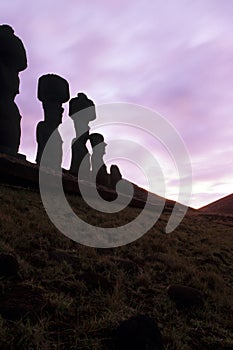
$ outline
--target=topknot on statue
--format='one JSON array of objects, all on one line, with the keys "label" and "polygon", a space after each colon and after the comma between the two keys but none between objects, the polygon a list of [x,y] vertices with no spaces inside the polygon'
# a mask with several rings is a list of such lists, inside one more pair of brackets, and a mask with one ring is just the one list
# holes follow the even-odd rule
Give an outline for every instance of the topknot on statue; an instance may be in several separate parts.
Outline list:
[{"label": "topknot on statue", "polygon": [[[77,95],[77,97],[72,98],[69,103],[69,116],[71,116],[78,112],[82,111],[83,110],[88,109],[88,118],[90,122],[96,118],[95,110],[95,106],[94,102],[90,99],[89,99],[85,93],[81,92],[80,91]],[[89,108],[92,107],[94,108]]]},{"label": "topknot on statue", "polygon": [[63,78],[55,74],[48,74],[40,77],[38,83],[38,99],[43,102],[47,101],[64,103],[68,101],[70,97],[69,90],[69,85],[67,81]]},{"label": "topknot on statue", "polygon": [[12,35],[14,34],[14,30],[10,25],[6,24],[2,24],[1,26],[0,24],[0,36],[5,35]]},{"label": "topknot on statue", "polygon": [[108,144],[104,142],[104,138],[102,134],[96,133],[92,133],[94,134],[90,134],[89,138],[91,145],[93,148],[98,145],[104,143],[102,144],[106,145]]},{"label": "topknot on statue", "polygon": [[1,62],[7,66],[11,66],[11,68],[17,72],[24,71],[27,67],[27,61],[25,49],[22,42],[14,33],[14,29],[10,26],[6,24],[2,24],[4,25],[0,25],[0,58]]}]

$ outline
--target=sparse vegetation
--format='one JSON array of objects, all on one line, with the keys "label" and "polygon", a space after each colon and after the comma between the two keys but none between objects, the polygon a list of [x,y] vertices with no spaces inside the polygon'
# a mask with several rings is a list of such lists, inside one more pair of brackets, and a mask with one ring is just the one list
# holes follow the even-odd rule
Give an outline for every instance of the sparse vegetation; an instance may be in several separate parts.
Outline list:
[{"label": "sparse vegetation", "polygon": [[[166,350],[200,350],[208,349],[229,350],[233,348],[233,229],[233,217],[229,216],[188,214],[178,228],[171,234],[167,235],[163,233],[169,214],[163,214],[155,226],[140,239],[126,246],[112,249],[98,249],[86,247],[72,241],[56,230],[45,213],[38,191],[0,185],[0,197],[1,201],[0,214],[0,251],[13,254],[19,262],[18,277],[0,277],[0,310],[2,314],[0,318],[0,349],[46,349],[50,350],[75,349],[105,349],[105,343],[111,336],[111,332],[121,321],[139,313],[155,316],[163,336]],[[97,225],[110,226],[121,225],[134,217],[141,210],[133,208],[128,208],[119,214],[109,215],[99,214],[85,204],[81,198],[69,196],[69,200],[76,212],[84,219]],[[167,295],[166,288],[175,282],[199,289],[204,293],[204,306],[179,311]]]}]

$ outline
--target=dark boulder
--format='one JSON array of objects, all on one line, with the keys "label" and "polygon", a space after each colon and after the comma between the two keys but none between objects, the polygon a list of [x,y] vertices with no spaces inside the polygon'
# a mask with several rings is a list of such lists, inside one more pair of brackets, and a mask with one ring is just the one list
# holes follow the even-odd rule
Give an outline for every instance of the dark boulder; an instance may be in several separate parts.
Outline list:
[{"label": "dark boulder", "polygon": [[1,253],[0,256],[0,276],[8,277],[15,276],[16,276],[18,272],[19,266],[18,262],[15,256],[11,255],[12,254]]},{"label": "dark boulder", "polygon": [[43,289],[33,286],[26,284],[16,284],[18,285],[12,286],[1,295],[0,304],[0,313],[3,318],[10,320],[19,320],[26,317],[32,321],[36,321],[46,305],[46,301],[43,295]]},{"label": "dark boulder", "polygon": [[155,320],[147,315],[137,315],[127,320],[122,322],[117,328],[113,337],[113,342],[108,349],[123,350],[162,350],[164,349],[162,336]]},{"label": "dark boulder", "polygon": [[185,308],[195,306],[201,306],[203,303],[203,293],[197,289],[187,286],[176,284],[172,285],[171,285],[167,288],[167,292],[171,300],[173,300],[178,308]]}]

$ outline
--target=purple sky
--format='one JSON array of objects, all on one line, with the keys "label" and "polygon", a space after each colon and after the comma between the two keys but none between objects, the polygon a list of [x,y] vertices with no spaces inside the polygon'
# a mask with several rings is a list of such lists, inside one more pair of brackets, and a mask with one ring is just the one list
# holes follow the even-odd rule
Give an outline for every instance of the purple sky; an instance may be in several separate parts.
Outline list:
[{"label": "purple sky", "polygon": [[[79,91],[84,91],[97,105],[119,101],[134,103],[153,109],[168,119],[177,130],[183,139],[189,152],[193,169],[193,191],[191,206],[199,207],[226,195],[232,193],[233,173],[233,11],[233,1],[209,0],[178,0],[174,1],[150,0],[137,1],[129,0],[94,0],[49,0],[37,2],[26,0],[0,1],[0,23],[7,23],[11,25],[26,47],[28,59],[28,69],[21,73],[21,93],[16,99],[22,115],[22,134],[20,151],[27,155],[28,160],[34,161],[37,147],[35,136],[36,125],[43,116],[41,104],[37,99],[37,81],[40,76],[47,73],[56,73],[69,80],[72,97]],[[141,175],[123,161],[119,161],[123,176],[141,185],[145,185]],[[177,179],[167,176],[167,196],[174,199],[177,192]]]}]

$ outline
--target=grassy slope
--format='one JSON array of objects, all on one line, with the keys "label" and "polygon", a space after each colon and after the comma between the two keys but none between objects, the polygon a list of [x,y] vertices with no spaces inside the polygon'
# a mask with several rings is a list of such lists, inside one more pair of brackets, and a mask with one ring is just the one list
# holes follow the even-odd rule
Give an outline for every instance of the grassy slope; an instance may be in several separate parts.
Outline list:
[{"label": "grassy slope", "polygon": [[[163,233],[167,218],[164,214],[154,227],[140,239],[129,245],[113,249],[98,249],[86,247],[71,241],[55,229],[45,213],[38,193],[29,190],[12,188],[0,185],[0,251],[15,253],[20,264],[19,279],[0,280],[0,292],[3,297],[13,289],[16,282],[19,287],[25,284],[40,294],[44,304],[43,310],[34,318],[29,314],[24,319],[12,321],[0,317],[0,347],[4,349],[104,349],[104,340],[120,321],[138,313],[146,313],[156,317],[164,338],[167,349],[233,349],[233,248],[232,217],[225,217],[220,221],[218,216],[192,215],[186,217],[176,231],[168,235]],[[166,288],[170,283],[180,283],[199,288],[206,294],[204,307],[181,311],[177,310],[173,302],[167,297]],[[134,217],[137,209],[129,208],[121,214],[107,218],[87,208],[81,199],[72,197],[69,201],[81,217],[94,224],[119,225]],[[17,300],[15,310],[20,306]]]},{"label": "grassy slope", "polygon": [[218,200],[211,203],[199,209],[203,212],[208,213],[214,213],[229,214],[233,214],[233,194],[232,194]]}]

